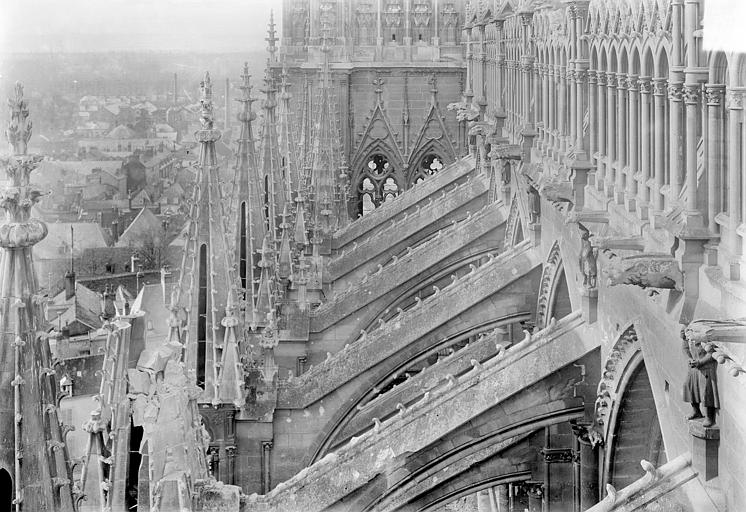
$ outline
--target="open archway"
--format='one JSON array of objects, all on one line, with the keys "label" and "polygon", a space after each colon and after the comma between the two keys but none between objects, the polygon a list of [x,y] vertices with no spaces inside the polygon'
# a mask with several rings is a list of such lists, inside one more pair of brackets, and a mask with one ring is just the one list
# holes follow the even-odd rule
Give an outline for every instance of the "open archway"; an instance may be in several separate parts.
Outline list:
[{"label": "open archway", "polygon": [[6,469],[0,467],[0,512],[12,512],[13,490],[13,484],[11,476]]},{"label": "open archway", "polygon": [[666,462],[666,455],[651,386],[644,360],[640,358],[638,364],[629,371],[623,393],[619,401],[615,420],[612,425],[613,433],[608,449],[610,450],[608,482],[618,489],[624,488],[645,474],[639,462],[644,459],[657,467]]}]

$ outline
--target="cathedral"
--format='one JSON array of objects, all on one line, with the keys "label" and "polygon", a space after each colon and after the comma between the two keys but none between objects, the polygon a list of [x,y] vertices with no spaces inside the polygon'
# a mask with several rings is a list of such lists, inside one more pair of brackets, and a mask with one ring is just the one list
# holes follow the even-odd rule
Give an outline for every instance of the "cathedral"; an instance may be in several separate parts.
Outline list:
[{"label": "cathedral", "polygon": [[[6,134],[11,152],[1,161],[8,179],[0,203],[6,214],[0,233],[0,511],[27,512],[227,512],[400,511],[559,512],[604,511],[737,512],[746,509],[746,268],[746,174],[743,96],[746,86],[746,55],[706,50],[702,28],[711,0],[283,0],[281,34],[270,20],[266,72],[260,81],[240,69],[237,121],[231,183],[222,183],[216,145],[221,139],[209,72],[201,82],[197,165],[177,262],[160,285],[145,285],[131,304],[107,293],[106,340],[95,376],[97,393],[84,399],[88,418],[82,426],[62,422],[62,390],[43,317],[46,303],[33,270],[33,246],[47,235],[47,225],[29,213],[40,196],[28,179],[43,157],[29,154],[33,110],[17,83]],[[70,454],[73,428],[87,440],[81,458]]]}]

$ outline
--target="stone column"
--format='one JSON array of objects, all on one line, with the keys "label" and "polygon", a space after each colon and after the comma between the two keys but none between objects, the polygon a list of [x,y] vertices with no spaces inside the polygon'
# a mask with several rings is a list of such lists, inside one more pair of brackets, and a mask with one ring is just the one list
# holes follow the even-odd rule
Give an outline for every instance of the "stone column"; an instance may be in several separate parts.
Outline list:
[{"label": "stone column", "polygon": [[626,119],[627,105],[626,98],[628,86],[628,82],[627,75],[619,73],[617,77],[617,109],[615,114],[617,118],[617,128],[616,133],[617,149],[616,153],[617,161],[615,180],[615,197],[618,204],[624,203],[624,194],[625,190],[624,177],[624,168],[626,164],[627,141],[626,132]]},{"label": "stone column", "polygon": [[492,512],[491,507],[490,500],[489,489],[483,489],[477,492],[477,508],[478,512]]},{"label": "stone column", "polygon": [[226,449],[227,460],[226,463],[227,468],[226,471],[228,480],[225,483],[233,485],[235,482],[235,468],[236,446],[227,446]]},{"label": "stone column", "polygon": [[[578,115],[578,99],[577,97],[578,85],[576,80],[577,76],[575,70],[568,70],[567,77],[570,87],[570,127],[569,134],[572,145],[576,145],[578,140],[578,119],[582,124],[582,114]],[[582,126],[580,131],[582,134]]]},{"label": "stone column", "polygon": [[565,122],[567,113],[566,96],[566,80],[568,71],[566,67],[559,67],[559,74],[558,99],[557,126],[560,152],[566,149],[565,139],[566,140],[567,133],[565,129]]},{"label": "stone column", "polygon": [[605,190],[607,197],[611,197],[614,188],[615,176],[614,164],[617,140],[616,139],[616,93],[617,77],[615,73],[607,73],[607,104],[606,108],[607,124],[607,131],[606,135],[607,141],[606,147],[607,163],[605,178]]},{"label": "stone column", "polygon": [[521,61],[522,81],[522,85],[521,85],[523,92],[521,109],[524,122],[524,129],[532,129],[531,100],[531,73],[533,69],[533,64],[531,58],[525,57]]},{"label": "stone column", "polygon": [[599,71],[597,74],[597,80],[598,84],[597,89],[598,93],[597,96],[598,101],[597,106],[597,134],[598,156],[597,165],[596,186],[599,191],[603,189],[606,178],[604,164],[604,160],[606,144],[606,138],[605,134],[606,126],[606,102],[605,98],[606,84],[606,73]]},{"label": "stone column", "polygon": [[[586,85],[586,80],[589,73],[581,67],[575,71],[575,118],[576,122],[575,131],[576,136],[574,144],[575,148],[575,154],[585,157],[584,136],[583,132],[584,110],[585,103],[584,101]],[[576,63],[576,67],[582,64]],[[590,124],[590,112],[589,114],[589,126]]]},{"label": "stone column", "polygon": [[641,114],[640,119],[640,137],[641,141],[640,148],[640,179],[638,191],[638,204],[640,216],[643,220],[647,219],[647,211],[650,198],[650,190],[648,185],[648,181],[651,177],[651,167],[650,163],[651,147],[650,141],[651,129],[651,81],[649,77],[640,77],[639,83],[640,89]]},{"label": "stone column", "polygon": [[273,441],[262,441],[261,445],[262,449],[261,457],[262,473],[262,484],[263,494],[267,494],[271,489],[271,452],[273,445]]},{"label": "stone column", "polygon": [[662,211],[663,207],[663,198],[661,192],[664,182],[665,165],[664,150],[664,126],[665,104],[666,85],[667,81],[665,78],[654,78],[653,83],[654,107],[654,149],[655,153],[654,162],[654,171],[655,185],[653,201],[653,207],[655,211]]},{"label": "stone column", "polygon": [[576,510],[584,511],[589,509],[599,501],[599,455],[596,446],[602,442],[600,435],[591,429],[590,424],[572,424],[572,428],[575,438],[575,483],[576,487],[575,500]]},{"label": "stone column", "polygon": [[589,160],[592,160],[593,156],[598,149],[597,146],[597,136],[598,132],[597,127],[598,116],[597,105],[597,75],[595,71],[589,70],[587,75],[588,79],[588,89],[589,97],[588,101],[589,111]]},{"label": "stone column", "polygon": [[380,48],[383,46],[382,23],[381,10],[382,12],[382,0],[377,0],[376,20],[376,24],[377,34],[376,44],[379,49],[378,51],[380,52]]},{"label": "stone column", "polygon": [[697,203],[697,114],[700,107],[700,84],[696,83],[694,84],[685,84],[684,94],[686,109],[686,142],[685,146],[686,150],[686,208],[688,212],[694,213],[699,211]]},{"label": "stone column", "polygon": [[539,482],[528,483],[527,491],[528,491],[529,504],[528,511],[531,512],[542,512],[543,509],[544,487],[543,483]]},{"label": "stone column", "polygon": [[[727,243],[729,252],[734,256],[740,255],[742,251],[739,246],[739,236],[736,231],[741,221],[740,203],[741,185],[741,176],[742,172],[740,158],[741,145],[739,129],[739,122],[743,105],[742,92],[729,90],[727,99],[728,117],[728,185],[728,199],[727,212],[729,220],[729,231]],[[740,279],[740,262],[734,260],[728,264],[728,271],[730,279],[736,280]]]},{"label": "stone column", "polygon": [[726,86],[714,84],[706,84],[705,89],[707,104],[707,120],[708,124],[707,151],[707,182],[708,186],[707,201],[707,216],[708,228],[712,233],[716,233],[718,228],[715,218],[720,211],[720,167],[721,163],[720,146],[722,141],[723,101]]},{"label": "stone column", "polygon": [[556,67],[550,65],[548,68],[548,73],[547,77],[548,81],[548,105],[549,113],[547,126],[550,137],[550,143],[552,146],[554,142],[552,133],[556,128],[556,103],[557,99],[556,82]]},{"label": "stone column", "polygon": [[683,111],[683,85],[680,83],[670,83],[668,87],[670,120],[669,123],[669,146],[670,150],[669,157],[670,197],[669,201],[678,202],[681,186],[682,156],[682,128],[681,124]]},{"label": "stone column", "polygon": [[630,75],[628,82],[629,89],[628,100],[629,111],[628,120],[629,131],[628,152],[628,173],[626,177],[626,203],[628,211],[633,212],[636,210],[636,199],[638,195],[638,183],[635,176],[639,169],[638,163],[639,131],[638,107],[639,93],[639,84],[637,76]]},{"label": "stone column", "polygon": [[497,512],[509,512],[508,484],[501,484],[494,487],[493,486],[493,490],[497,507]]}]

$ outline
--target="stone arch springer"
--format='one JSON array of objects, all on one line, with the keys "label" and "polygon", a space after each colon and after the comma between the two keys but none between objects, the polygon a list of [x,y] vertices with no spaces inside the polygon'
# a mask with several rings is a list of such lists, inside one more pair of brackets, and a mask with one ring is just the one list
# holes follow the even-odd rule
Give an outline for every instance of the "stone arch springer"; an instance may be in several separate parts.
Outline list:
[{"label": "stone arch springer", "polygon": [[543,266],[538,295],[535,324],[537,329],[541,329],[547,326],[551,320],[551,314],[556,296],[557,288],[564,270],[562,254],[558,241],[555,240],[548,254]]},{"label": "stone arch springer", "polygon": [[602,376],[597,389],[597,396],[595,404],[595,413],[594,422],[602,433],[604,439],[608,439],[613,431],[612,427],[615,423],[620,401],[630,377],[634,371],[643,361],[641,347],[634,324],[630,323],[619,335],[602,365]]}]

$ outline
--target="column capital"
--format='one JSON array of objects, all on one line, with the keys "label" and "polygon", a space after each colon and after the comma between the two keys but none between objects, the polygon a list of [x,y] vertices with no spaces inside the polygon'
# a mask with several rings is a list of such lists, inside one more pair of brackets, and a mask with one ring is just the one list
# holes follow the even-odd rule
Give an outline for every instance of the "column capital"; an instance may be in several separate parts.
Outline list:
[{"label": "column capital", "polygon": [[720,106],[722,102],[725,92],[725,85],[719,84],[705,84],[705,96],[707,105],[712,106]]},{"label": "column capital", "polygon": [[727,90],[726,103],[728,110],[741,110],[743,107],[743,91],[739,90],[737,91],[731,90]]},{"label": "column capital", "polygon": [[628,90],[631,92],[638,92],[640,89],[640,78],[636,75],[629,75],[627,80],[628,84]]},{"label": "column capital", "polygon": [[671,101],[677,102],[681,102],[683,99],[683,83],[668,83],[668,96]]},{"label": "column capital", "polygon": [[271,440],[264,440],[266,441],[262,441],[261,444],[263,450],[271,450],[273,447],[273,441]]},{"label": "column capital", "polygon": [[652,89],[652,83],[650,77],[639,77],[638,82],[641,94],[650,94]]},{"label": "column capital", "polygon": [[629,79],[627,75],[626,74],[618,73],[617,76],[617,89],[623,91],[628,89],[629,87]]},{"label": "column capital", "polygon": [[564,77],[568,82],[572,82],[574,80],[575,76],[575,71],[571,69],[566,69],[564,73]]},{"label": "column capital", "polygon": [[666,96],[667,82],[667,78],[652,78],[653,90],[653,94],[656,96]]},{"label": "column capital", "polygon": [[575,69],[574,76],[575,80],[578,85],[582,85],[587,80],[589,80],[589,72],[586,70],[581,69],[577,69],[576,71]]},{"label": "column capital", "polygon": [[587,73],[587,79],[589,84],[596,84],[598,80],[598,73],[594,70],[588,70]]},{"label": "column capital", "polygon": [[236,446],[228,446],[225,448],[227,456],[230,458],[234,458],[236,455],[236,450],[237,450]]},{"label": "column capital", "polygon": [[698,104],[700,99],[701,93],[701,84],[698,83],[694,84],[684,84],[684,99],[686,104],[690,105],[694,105]]},{"label": "column capital", "polygon": [[606,83],[607,77],[607,73],[602,71],[598,71],[596,74],[597,78],[597,82],[599,86],[605,86],[607,82]]}]

